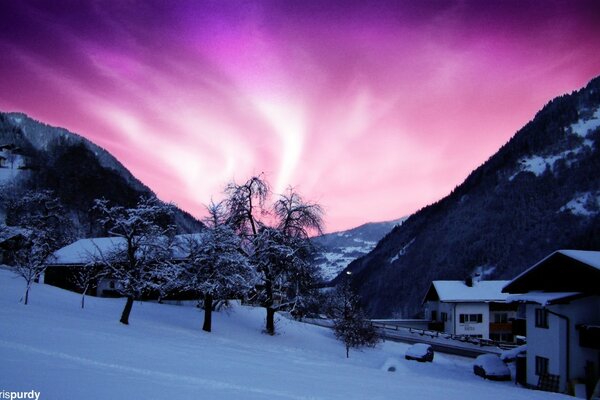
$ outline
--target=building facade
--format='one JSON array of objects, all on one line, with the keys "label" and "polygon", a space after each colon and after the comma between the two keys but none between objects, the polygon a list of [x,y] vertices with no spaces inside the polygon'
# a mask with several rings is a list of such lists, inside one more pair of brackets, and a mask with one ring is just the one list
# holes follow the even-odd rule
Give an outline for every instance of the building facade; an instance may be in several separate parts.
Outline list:
[{"label": "building facade", "polygon": [[472,337],[513,343],[512,322],[516,317],[517,306],[506,302],[507,295],[500,291],[509,281],[470,281],[433,281],[428,290],[423,301],[425,313],[425,318],[430,320],[430,329],[454,335]]},{"label": "building facade", "polygon": [[545,258],[517,277],[506,286],[504,291],[512,294],[508,300],[526,304],[526,326],[527,344],[526,383],[531,386],[539,386],[546,377],[552,377],[556,385],[551,390],[566,392],[573,384],[584,382],[587,387],[588,397],[599,379],[600,357],[600,252],[568,250],[560,250]]}]

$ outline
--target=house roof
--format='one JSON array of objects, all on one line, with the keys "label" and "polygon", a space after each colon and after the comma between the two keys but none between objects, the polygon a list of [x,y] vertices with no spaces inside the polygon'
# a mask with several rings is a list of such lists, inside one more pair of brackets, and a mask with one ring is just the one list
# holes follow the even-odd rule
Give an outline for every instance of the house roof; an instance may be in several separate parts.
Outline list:
[{"label": "house roof", "polygon": [[506,293],[502,293],[502,289],[509,281],[502,280],[486,281],[474,281],[472,286],[468,286],[464,281],[448,281],[441,280],[432,282],[423,301],[460,302],[504,302],[508,296]]},{"label": "house roof", "polygon": [[516,277],[502,289],[504,293],[526,293],[535,291],[557,293],[575,292],[590,293],[600,293],[600,285],[596,284],[600,281],[600,251],[566,250],[558,250],[543,259]]},{"label": "house roof", "polygon": [[574,299],[579,298],[583,296],[583,294],[579,292],[555,292],[551,293],[534,291],[529,293],[519,294],[513,294],[508,296],[507,302],[515,302],[536,303],[545,306],[558,303],[567,302]]},{"label": "house roof", "polygon": [[[98,260],[103,258],[114,252],[125,248],[126,242],[124,238],[120,237],[102,237],[96,238],[81,239],[56,251],[48,265],[52,266],[75,265],[84,265],[88,264],[94,260]],[[177,259],[185,258],[188,254],[188,249],[187,244],[189,239],[197,239],[201,240],[202,234],[188,234],[184,235],[175,235],[172,258]]]}]

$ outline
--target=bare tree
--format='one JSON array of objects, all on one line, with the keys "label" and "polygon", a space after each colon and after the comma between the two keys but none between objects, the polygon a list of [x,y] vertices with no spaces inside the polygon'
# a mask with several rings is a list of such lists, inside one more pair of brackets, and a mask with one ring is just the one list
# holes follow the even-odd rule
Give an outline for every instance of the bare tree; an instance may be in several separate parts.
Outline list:
[{"label": "bare tree", "polygon": [[274,317],[277,310],[292,308],[304,290],[311,286],[310,278],[315,276],[315,269],[310,267],[312,249],[309,239],[311,233],[322,233],[322,209],[318,204],[307,202],[291,187],[268,208],[267,203],[271,196],[270,187],[262,175],[253,177],[241,185],[229,184],[225,192],[227,196],[228,216],[237,232],[245,238],[245,247],[258,274],[260,281],[256,297],[266,309],[266,333],[273,335],[275,331]]},{"label": "bare tree", "polygon": [[82,291],[81,304],[82,310],[85,306],[85,297],[91,287],[98,284],[101,279],[107,276],[108,272],[105,268],[102,268],[101,264],[99,265],[97,261],[93,260],[82,268],[77,269],[73,274],[71,278],[72,283],[80,290]]},{"label": "bare tree", "polygon": [[27,191],[18,197],[14,197],[7,200],[7,222],[22,229],[24,238],[13,255],[13,271],[24,279],[26,283],[24,299],[24,305],[28,304],[30,289],[33,283],[39,279],[46,269],[48,261],[52,258],[55,251],[71,240],[71,223],[66,217],[60,200],[50,191]]},{"label": "bare tree", "polygon": [[118,239],[110,250],[103,254],[100,261],[108,271],[108,275],[118,283],[116,290],[128,298],[119,321],[127,325],[134,300],[139,299],[141,295],[153,289],[157,289],[158,282],[162,279],[170,279],[163,275],[170,271],[165,265],[171,262],[171,246],[175,228],[171,223],[173,213],[171,205],[163,203],[155,198],[141,198],[135,208],[126,208],[119,206],[110,206],[106,200],[96,200],[94,209],[102,215],[101,221],[110,235]]},{"label": "bare tree", "polygon": [[204,221],[208,229],[201,234],[189,235],[188,240],[189,257],[187,259],[187,270],[189,287],[202,293],[204,301],[204,317],[203,330],[208,332],[212,331],[212,314],[214,301],[226,300],[232,296],[239,296],[253,286],[254,274],[246,256],[242,250],[240,239],[228,223],[224,203],[211,203],[207,208],[209,215]]}]

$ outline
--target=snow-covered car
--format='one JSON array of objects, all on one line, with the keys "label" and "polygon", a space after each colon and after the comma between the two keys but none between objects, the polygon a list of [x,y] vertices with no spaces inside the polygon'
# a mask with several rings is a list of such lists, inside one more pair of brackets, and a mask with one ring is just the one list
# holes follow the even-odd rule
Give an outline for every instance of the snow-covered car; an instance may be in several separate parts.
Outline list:
[{"label": "snow-covered car", "polygon": [[434,357],[434,351],[430,345],[421,343],[418,343],[413,345],[408,348],[405,354],[405,360],[415,360],[421,362],[427,361],[432,362]]},{"label": "snow-covered car", "polygon": [[515,359],[521,355],[522,355],[526,354],[527,350],[527,346],[526,344],[524,345],[518,346],[508,350],[503,351],[500,355],[501,360],[507,363],[515,361]]},{"label": "snow-covered car", "polygon": [[484,354],[477,357],[474,362],[473,367],[474,374],[483,377],[484,379],[497,380],[511,380],[511,373],[509,367],[502,361],[498,355],[492,354]]}]

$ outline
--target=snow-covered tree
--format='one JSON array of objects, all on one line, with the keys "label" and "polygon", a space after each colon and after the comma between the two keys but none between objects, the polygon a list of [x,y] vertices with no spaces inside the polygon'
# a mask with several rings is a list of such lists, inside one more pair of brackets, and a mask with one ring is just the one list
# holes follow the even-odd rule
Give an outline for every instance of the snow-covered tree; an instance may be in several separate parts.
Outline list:
[{"label": "snow-covered tree", "polygon": [[356,348],[364,346],[373,347],[378,343],[379,337],[375,329],[372,325],[366,318],[360,306],[360,298],[353,291],[350,283],[350,279],[346,279],[336,287],[330,300],[328,312],[334,323],[334,333],[336,338],[344,343],[346,350],[346,356],[349,357],[349,352],[351,348]]},{"label": "snow-covered tree", "polygon": [[72,283],[82,292],[81,303],[81,308],[85,308],[85,297],[88,291],[92,286],[97,284],[99,280],[107,275],[108,271],[96,262],[93,260],[89,264],[76,270],[71,277]]},{"label": "snow-covered tree", "polygon": [[24,279],[26,283],[24,299],[24,305],[28,304],[29,292],[33,282],[37,281],[44,272],[50,259],[55,251],[72,240],[70,221],[66,217],[60,200],[50,191],[27,191],[16,197],[8,199],[6,204],[7,212],[7,221],[10,225],[21,228],[24,238],[12,256],[13,260],[13,271]]},{"label": "snow-covered tree", "polygon": [[208,228],[201,234],[187,235],[187,247],[189,251],[189,256],[186,261],[187,281],[191,290],[203,293],[204,313],[203,331],[211,332],[212,327],[212,320],[213,302],[220,300],[226,300],[246,292],[254,285],[254,273],[242,248],[240,239],[235,232],[227,222],[227,217],[223,203],[212,203],[207,207],[208,216],[204,221]]},{"label": "snow-covered tree", "polygon": [[316,270],[310,264],[312,248],[309,239],[310,233],[320,233],[322,228],[322,209],[318,204],[306,202],[291,188],[268,207],[267,202],[271,196],[270,187],[262,175],[253,177],[241,186],[233,183],[226,188],[228,217],[233,226],[244,239],[244,246],[258,274],[260,282],[255,297],[266,308],[266,332],[272,335],[275,331],[274,315],[278,309],[293,309],[295,304],[310,292],[306,291],[315,285]]},{"label": "snow-covered tree", "polygon": [[155,198],[141,198],[135,208],[126,208],[119,206],[110,206],[107,200],[96,200],[94,210],[101,215],[101,222],[110,236],[115,237],[114,246],[110,251],[104,252],[96,262],[104,266],[109,276],[117,282],[116,290],[128,298],[119,321],[124,324],[129,324],[129,317],[134,301],[149,291],[158,290],[160,283],[171,279],[172,268],[168,268],[172,259],[172,247],[175,228],[171,223],[173,214],[172,205],[163,203]]}]

